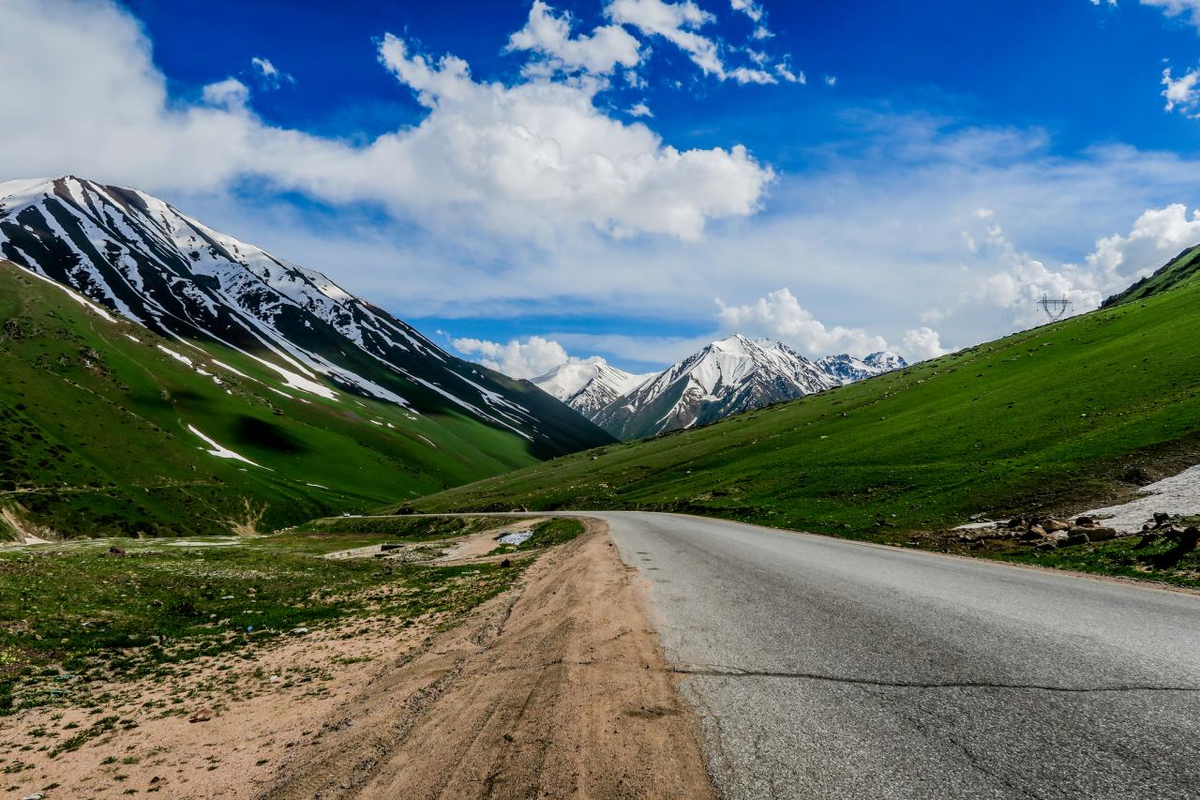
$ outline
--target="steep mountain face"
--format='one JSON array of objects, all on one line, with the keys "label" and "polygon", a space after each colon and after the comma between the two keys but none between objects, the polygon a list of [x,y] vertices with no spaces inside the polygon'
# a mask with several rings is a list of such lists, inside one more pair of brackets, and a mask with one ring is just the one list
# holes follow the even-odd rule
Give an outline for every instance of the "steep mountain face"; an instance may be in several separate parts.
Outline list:
[{"label": "steep mountain face", "polygon": [[393,404],[414,415],[472,419],[523,441],[529,452],[538,457],[554,456],[611,441],[605,433],[536,388],[451,356],[402,321],[341,289],[324,275],[300,267],[209,228],[146,193],[70,177],[0,183],[0,257],[58,283],[164,337],[195,346],[219,346],[238,353],[272,372],[282,392],[338,404],[355,396]]},{"label": "steep mountain face", "polygon": [[827,356],[818,360],[815,365],[839,386],[863,380],[908,366],[907,362],[899,355],[891,352],[881,351],[869,355],[862,359],[845,354]]},{"label": "steep mountain face", "polygon": [[625,393],[630,391],[652,375],[640,375],[629,373],[609,365],[604,359],[596,357],[583,363],[562,365],[539,377],[532,379],[532,383],[590,419],[594,418],[599,412]]},{"label": "steep mountain face", "polygon": [[836,384],[811,361],[781,343],[735,335],[709,345],[689,358],[646,380],[599,411],[593,419],[602,427],[621,440],[635,439],[709,423],[730,415],[832,388]]}]

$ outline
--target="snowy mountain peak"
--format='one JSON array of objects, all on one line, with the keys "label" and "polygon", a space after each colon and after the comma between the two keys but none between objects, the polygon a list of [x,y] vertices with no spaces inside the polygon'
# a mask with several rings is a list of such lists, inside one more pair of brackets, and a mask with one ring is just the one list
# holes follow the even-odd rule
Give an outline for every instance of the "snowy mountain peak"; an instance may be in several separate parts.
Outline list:
[{"label": "snowy mountain peak", "polygon": [[818,360],[816,364],[823,371],[838,385],[844,385],[876,376],[891,371],[908,367],[907,363],[900,355],[886,351],[880,351],[869,355],[862,359],[846,354],[828,356]]},{"label": "snowy mountain peak", "polygon": [[544,375],[532,379],[532,383],[586,416],[590,417],[618,397],[636,386],[650,376],[629,373],[609,365],[604,358],[595,357],[585,361],[560,365]]},{"label": "snowy mountain peak", "polygon": [[831,388],[835,384],[808,359],[785,345],[771,340],[753,340],[738,333],[709,344],[692,356],[645,380],[598,412],[592,419],[619,438],[637,438],[714,421],[728,415]]},{"label": "snowy mountain peak", "polygon": [[[574,415],[552,424],[542,415],[561,416],[561,409],[499,375],[449,355],[405,323],[349,293],[320,272],[305,269],[206,226],[155,197],[133,189],[100,184],[68,175],[60,178],[0,182],[0,257],[65,287],[164,336],[187,342],[211,342],[235,349],[279,376],[280,388],[341,403],[349,393],[403,406],[411,412],[452,410],[521,436],[540,450],[562,453],[555,436],[573,437]],[[579,419],[585,433],[579,444],[598,442],[595,429]]]}]

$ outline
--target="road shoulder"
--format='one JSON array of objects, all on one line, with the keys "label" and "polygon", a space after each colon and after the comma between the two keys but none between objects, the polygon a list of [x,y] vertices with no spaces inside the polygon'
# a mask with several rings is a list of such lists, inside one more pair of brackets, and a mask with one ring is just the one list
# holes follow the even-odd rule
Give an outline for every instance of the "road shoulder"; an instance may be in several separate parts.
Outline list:
[{"label": "road shoulder", "polygon": [[635,582],[637,570],[624,566],[602,522],[587,520],[587,533],[537,559],[514,591],[481,605],[463,624],[431,641],[427,648],[385,670],[326,717],[313,741],[293,751],[265,798],[381,796],[410,797],[713,797],[713,790],[705,769],[697,719],[678,693],[676,676],[668,669],[658,637],[646,619],[643,593]]}]

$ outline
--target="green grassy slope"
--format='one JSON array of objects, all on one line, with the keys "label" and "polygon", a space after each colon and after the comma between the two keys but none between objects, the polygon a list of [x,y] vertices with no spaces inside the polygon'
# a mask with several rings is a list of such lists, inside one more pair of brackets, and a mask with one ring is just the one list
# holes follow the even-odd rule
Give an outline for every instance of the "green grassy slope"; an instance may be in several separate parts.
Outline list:
[{"label": "green grassy slope", "polygon": [[1200,246],[1194,246],[1186,249],[1153,274],[1136,282],[1126,290],[1107,299],[1104,303],[1104,307],[1110,307],[1123,303],[1141,300],[1168,290],[1175,286],[1188,280],[1200,272]]},{"label": "green grassy slope", "polygon": [[1200,282],[1194,274],[1159,293],[977,347],[855,385],[728,419],[707,427],[650,440],[593,450],[425,498],[412,505],[421,510],[612,508],[674,510],[727,517],[784,527],[890,539],[910,530],[934,529],[965,521],[971,514],[1070,509],[1118,497],[1142,484],[1200,460]]},{"label": "green grassy slope", "polygon": [[[453,412],[414,415],[397,406],[340,393],[336,401],[296,392],[278,393],[279,377],[245,355],[219,345],[167,341],[129,322],[110,322],[83,308],[59,289],[0,262],[0,537],[43,526],[58,535],[180,534],[219,533],[247,523],[266,530],[323,515],[370,508],[537,463],[523,438]],[[260,466],[215,457],[189,426]],[[160,345],[191,359],[207,376],[160,349]],[[213,362],[232,366],[243,378]]]}]

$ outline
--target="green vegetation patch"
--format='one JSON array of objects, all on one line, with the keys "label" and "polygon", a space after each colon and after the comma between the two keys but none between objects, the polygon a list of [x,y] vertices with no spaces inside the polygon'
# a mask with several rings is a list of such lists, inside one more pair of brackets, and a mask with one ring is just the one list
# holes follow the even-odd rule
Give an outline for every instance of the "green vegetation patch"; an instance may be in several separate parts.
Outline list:
[{"label": "green vegetation patch", "polygon": [[[168,341],[130,322],[109,322],[87,311],[62,292],[0,260],[0,511],[58,537],[205,535],[249,530],[270,531],[329,514],[364,511],[538,462],[524,439],[448,408],[418,415],[400,406],[339,391],[335,400],[283,388],[278,375],[258,361],[217,343]],[[212,446],[195,431],[252,462],[214,456]],[[9,525],[0,525],[0,537],[14,537]]]},{"label": "green vegetation patch", "polygon": [[1158,581],[1177,586],[1200,588],[1200,551],[1193,550],[1181,556],[1175,543],[1163,538],[1145,546],[1141,546],[1141,536],[1137,536],[1043,552],[1013,549],[988,555],[997,559],[1018,563],[1118,577]]},{"label": "green vegetation patch", "polygon": [[302,538],[285,536],[246,541],[230,539],[120,541],[116,552],[112,541],[80,542],[0,554],[0,710],[52,703],[70,694],[74,683],[169,674],[196,658],[234,651],[294,631],[357,617],[393,617],[399,624],[431,614],[453,616],[507,589],[521,570],[492,564],[444,567],[410,564],[386,559],[328,560],[316,555],[346,546],[341,534],[309,534]]}]

